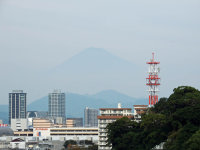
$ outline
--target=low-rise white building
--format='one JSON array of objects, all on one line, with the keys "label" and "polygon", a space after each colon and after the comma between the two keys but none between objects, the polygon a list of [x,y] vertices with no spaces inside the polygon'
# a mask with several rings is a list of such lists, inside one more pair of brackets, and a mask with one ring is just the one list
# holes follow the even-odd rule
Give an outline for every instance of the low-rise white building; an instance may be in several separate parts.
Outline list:
[{"label": "low-rise white building", "polygon": [[33,128],[33,131],[15,131],[14,134],[16,136],[30,136],[37,137],[40,139],[46,139],[59,140],[63,139],[64,140],[92,140],[93,142],[98,141],[98,128],[96,127],[75,127],[69,128],[63,127],[59,128],[53,127],[48,128],[46,127],[36,127],[38,128]]},{"label": "low-rise white building", "polygon": [[10,148],[13,149],[25,149],[26,147],[26,143],[23,139],[19,138],[15,139],[10,142]]}]

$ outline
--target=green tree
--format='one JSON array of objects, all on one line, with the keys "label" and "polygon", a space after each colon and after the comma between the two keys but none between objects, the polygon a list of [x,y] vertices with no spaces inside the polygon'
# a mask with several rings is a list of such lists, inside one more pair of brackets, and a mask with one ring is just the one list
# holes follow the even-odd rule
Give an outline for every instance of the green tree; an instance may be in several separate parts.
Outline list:
[{"label": "green tree", "polygon": [[196,126],[190,123],[187,123],[187,124],[183,126],[183,127],[176,131],[172,132],[168,138],[167,143],[166,141],[165,148],[168,150],[175,150],[173,149],[180,150],[178,149],[182,150],[186,150],[185,145],[188,139],[197,131],[199,127]]},{"label": "green tree", "polygon": [[76,145],[78,143],[76,141],[72,140],[69,140],[65,141],[66,142],[62,145],[67,149],[69,146],[70,145]]},{"label": "green tree", "polygon": [[113,150],[149,150],[153,148],[161,143],[165,143],[164,148],[171,150],[192,150],[199,146],[199,131],[198,133],[200,122],[200,91],[192,87],[186,86],[181,86],[174,89],[172,94],[167,98],[161,98],[158,103],[148,110],[146,114],[142,115],[142,121],[139,123],[132,121],[127,118],[123,118],[116,121],[112,123],[107,126],[108,140],[107,139],[108,145],[112,143]]},{"label": "green tree", "polygon": [[168,99],[164,97],[163,98],[159,98],[161,99],[157,102],[159,103],[154,104],[156,105],[149,110],[155,112],[153,113],[167,114],[168,112],[168,102],[167,101]]},{"label": "green tree", "polygon": [[200,148],[200,130],[197,130],[199,131],[195,131],[197,132],[191,136],[190,139],[189,138],[185,145],[186,149],[187,150],[199,150]]},{"label": "green tree", "polygon": [[112,123],[107,125],[106,130],[107,128],[107,135],[108,139],[107,141],[108,145],[112,144],[112,148],[115,150],[121,150],[125,149],[127,150],[135,148],[136,145],[135,144],[139,142],[139,134],[142,130],[139,123],[132,121],[128,118],[126,117],[122,117],[124,118],[119,119],[116,121]]},{"label": "green tree", "polygon": [[143,128],[143,133],[142,133],[144,137],[143,140],[144,143],[146,143],[144,148],[148,150],[154,147],[167,139],[167,135],[169,131],[168,130],[167,125],[167,120],[165,115],[156,113],[148,113],[142,117],[141,125]]},{"label": "green tree", "polygon": [[98,145],[97,145],[93,144],[95,145],[89,146],[87,150],[98,150]]}]

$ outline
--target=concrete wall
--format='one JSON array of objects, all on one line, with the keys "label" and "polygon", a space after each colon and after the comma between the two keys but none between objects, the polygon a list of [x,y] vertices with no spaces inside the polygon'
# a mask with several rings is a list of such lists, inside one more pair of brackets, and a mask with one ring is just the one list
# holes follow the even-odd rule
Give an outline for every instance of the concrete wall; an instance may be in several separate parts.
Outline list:
[{"label": "concrete wall", "polygon": [[11,119],[11,129],[14,131],[27,129],[27,119]]}]

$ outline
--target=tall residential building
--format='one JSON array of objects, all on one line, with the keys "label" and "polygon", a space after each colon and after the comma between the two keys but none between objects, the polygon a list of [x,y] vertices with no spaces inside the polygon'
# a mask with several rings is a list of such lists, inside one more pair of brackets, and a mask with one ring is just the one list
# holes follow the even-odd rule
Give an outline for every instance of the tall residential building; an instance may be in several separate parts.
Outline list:
[{"label": "tall residential building", "polygon": [[23,90],[13,90],[12,93],[9,93],[9,124],[11,124],[11,127],[13,131],[19,131],[27,129],[27,125],[26,110],[26,103],[27,105],[26,98],[26,93],[23,93]]},{"label": "tall residential building", "polygon": [[98,116],[98,121],[99,135],[98,150],[111,150],[112,148],[111,146],[107,146],[107,134],[106,127],[108,123],[112,123],[112,122],[116,121],[116,120],[126,116],[127,117],[131,119],[133,119],[133,114],[131,112],[131,108],[121,108],[121,104],[118,104],[118,108],[100,108],[100,116]]},{"label": "tall residential building", "polygon": [[11,124],[11,119],[25,119],[26,117],[26,97],[27,93],[23,93],[23,90],[13,90],[12,93],[9,93],[9,124]]},{"label": "tall residential building", "polygon": [[55,119],[55,123],[60,124],[65,124],[65,117],[66,119],[65,114],[65,93],[63,93],[59,90],[54,90],[53,93],[49,93],[49,94],[48,98],[49,96],[48,109],[48,113],[49,117]]},{"label": "tall residential building", "polygon": [[94,109],[86,107],[84,111],[84,123],[85,127],[97,127],[98,125],[98,121],[97,117],[98,115],[98,110],[96,109]]}]

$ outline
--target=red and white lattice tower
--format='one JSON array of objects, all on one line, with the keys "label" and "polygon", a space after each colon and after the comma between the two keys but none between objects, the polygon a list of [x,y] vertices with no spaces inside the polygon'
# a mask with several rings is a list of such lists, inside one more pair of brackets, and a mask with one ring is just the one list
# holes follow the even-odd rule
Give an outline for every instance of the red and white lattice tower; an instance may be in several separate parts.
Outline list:
[{"label": "red and white lattice tower", "polygon": [[158,94],[159,90],[158,88],[160,84],[160,79],[158,75],[160,71],[160,67],[159,69],[158,64],[160,64],[160,62],[155,61],[154,58],[154,53],[152,53],[152,58],[149,63],[148,61],[147,64],[149,64],[148,78],[146,78],[146,85],[148,86],[149,100],[149,106],[151,106],[155,105],[158,101]]}]

